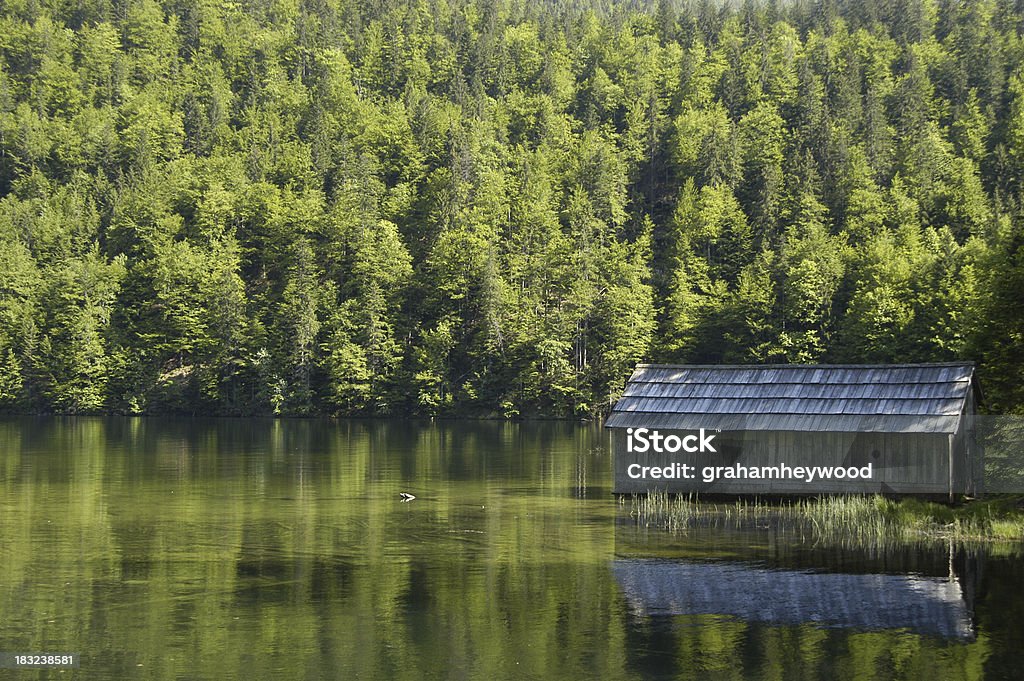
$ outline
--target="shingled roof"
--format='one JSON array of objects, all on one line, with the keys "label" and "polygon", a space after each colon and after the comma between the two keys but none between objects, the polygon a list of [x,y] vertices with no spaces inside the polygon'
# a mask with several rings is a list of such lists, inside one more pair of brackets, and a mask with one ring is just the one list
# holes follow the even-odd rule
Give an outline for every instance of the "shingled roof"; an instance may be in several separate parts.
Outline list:
[{"label": "shingled roof", "polygon": [[758,365],[736,366],[638,365],[607,421],[607,427],[641,427],[671,429],[712,428],[726,430],[955,433],[972,387],[974,368],[971,363],[946,364],[858,365]]}]

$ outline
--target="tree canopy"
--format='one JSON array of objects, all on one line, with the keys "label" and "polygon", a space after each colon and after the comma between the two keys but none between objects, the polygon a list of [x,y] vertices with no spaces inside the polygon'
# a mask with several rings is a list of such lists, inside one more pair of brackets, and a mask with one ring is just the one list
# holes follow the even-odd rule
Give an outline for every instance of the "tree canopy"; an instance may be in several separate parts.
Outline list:
[{"label": "tree canopy", "polygon": [[1024,411],[1024,13],[1003,0],[777,3],[450,0],[215,2],[211,0],[8,0],[0,10],[0,409],[14,411],[588,416],[608,407],[635,363],[976,361],[992,411]]}]

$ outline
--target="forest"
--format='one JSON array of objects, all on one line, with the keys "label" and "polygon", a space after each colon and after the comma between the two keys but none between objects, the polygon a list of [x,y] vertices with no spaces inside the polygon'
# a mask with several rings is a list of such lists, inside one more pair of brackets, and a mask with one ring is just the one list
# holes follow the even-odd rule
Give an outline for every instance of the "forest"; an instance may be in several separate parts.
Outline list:
[{"label": "forest", "polygon": [[0,410],[21,413],[139,413],[593,417],[608,409],[638,361],[686,363],[977,362],[986,411],[1024,414],[1024,5],[1014,0],[636,1],[584,0],[7,0],[0,7]]}]

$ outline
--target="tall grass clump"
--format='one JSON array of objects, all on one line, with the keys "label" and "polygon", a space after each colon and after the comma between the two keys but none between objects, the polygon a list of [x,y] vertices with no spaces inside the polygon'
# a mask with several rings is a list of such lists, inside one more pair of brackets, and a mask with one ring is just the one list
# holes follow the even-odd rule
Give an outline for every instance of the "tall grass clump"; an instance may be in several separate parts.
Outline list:
[{"label": "tall grass clump", "polygon": [[655,491],[647,494],[631,496],[630,515],[640,524],[678,531],[697,526],[724,526],[735,527],[774,516],[776,512],[774,507],[757,499],[751,500],[741,499],[728,503],[714,503],[700,500],[696,495],[674,495],[661,491]]},{"label": "tall grass clump", "polygon": [[793,518],[807,524],[812,534],[817,537],[834,539],[841,538],[857,543],[867,540],[891,540],[902,533],[894,518],[894,503],[882,497],[846,497],[828,497],[817,499],[799,501],[791,507]]}]

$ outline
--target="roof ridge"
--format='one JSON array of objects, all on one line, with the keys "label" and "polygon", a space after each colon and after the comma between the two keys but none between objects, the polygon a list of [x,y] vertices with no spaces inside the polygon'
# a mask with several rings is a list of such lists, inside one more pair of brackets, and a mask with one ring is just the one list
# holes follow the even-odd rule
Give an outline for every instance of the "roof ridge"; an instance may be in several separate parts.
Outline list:
[{"label": "roof ridge", "polygon": [[634,368],[698,369],[813,369],[833,368],[850,369],[886,369],[909,368],[952,367],[966,367],[975,368],[976,364],[972,361],[963,361],[959,362],[909,363],[867,364],[802,364],[798,363],[782,364],[669,364],[637,363]]}]

